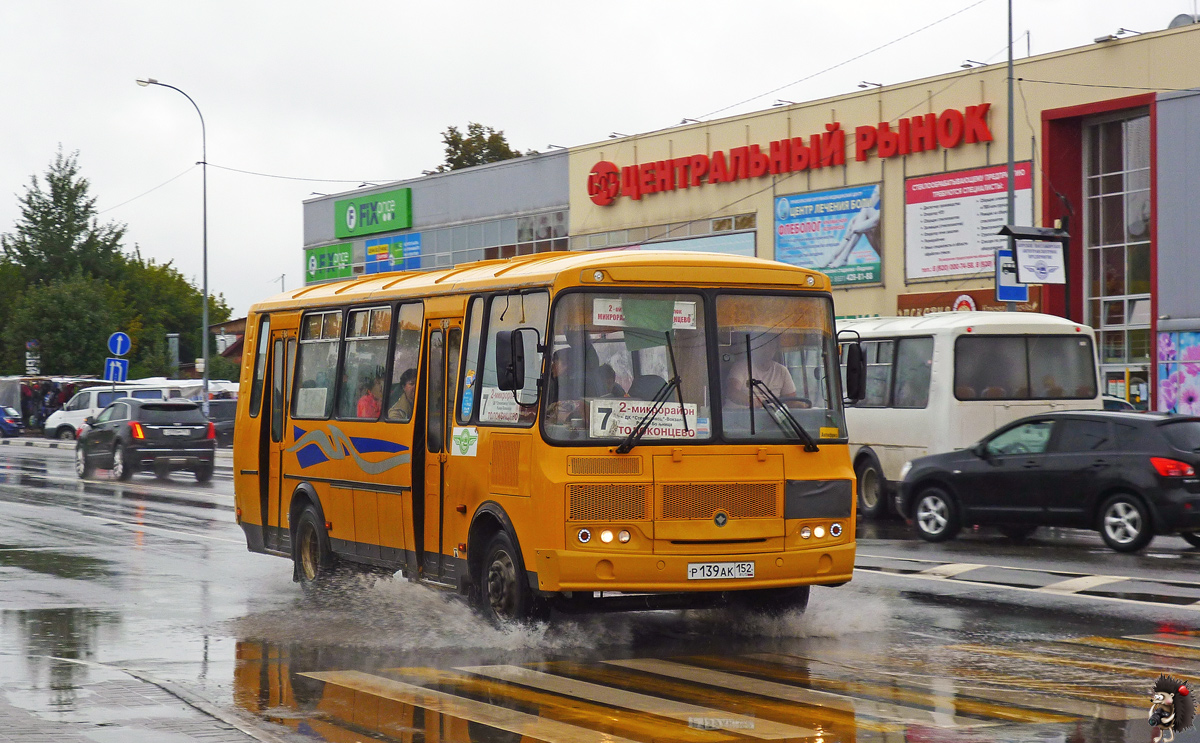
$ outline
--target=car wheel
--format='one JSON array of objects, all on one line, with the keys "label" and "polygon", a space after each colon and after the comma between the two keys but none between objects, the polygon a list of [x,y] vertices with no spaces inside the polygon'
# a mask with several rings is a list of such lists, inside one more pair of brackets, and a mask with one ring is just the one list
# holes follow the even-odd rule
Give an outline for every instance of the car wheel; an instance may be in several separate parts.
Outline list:
[{"label": "car wheel", "polygon": [[1111,549],[1120,552],[1136,552],[1147,546],[1154,536],[1147,509],[1137,497],[1129,494],[1119,493],[1109,498],[1101,507],[1099,528],[1102,538]]},{"label": "car wheel", "polygon": [[1037,530],[1037,526],[1023,525],[1006,525],[998,527],[999,532],[1008,539],[1020,543],[1025,541]]},{"label": "car wheel", "polygon": [[1179,535],[1192,546],[1195,547],[1200,548],[1200,532],[1184,532]]},{"label": "car wheel", "polygon": [[731,600],[738,605],[750,611],[770,616],[779,616],[786,613],[795,612],[803,612],[806,608],[809,600],[810,586],[798,586],[789,588],[740,591],[730,594]]},{"label": "car wheel", "polygon": [[923,489],[917,496],[914,511],[914,523],[917,533],[921,538],[931,542],[939,542],[951,539],[956,535],[961,526],[957,506],[952,498],[944,489],[937,487]]},{"label": "car wheel", "polygon": [[212,463],[198,465],[193,471],[197,482],[200,483],[206,483],[210,481],[213,475],[214,467]]},{"label": "car wheel", "polygon": [[62,440],[73,440],[76,439],[75,430],[69,427],[63,426],[58,429],[56,436],[57,439]]},{"label": "car wheel", "polygon": [[869,457],[863,459],[856,468],[858,492],[858,516],[871,519],[880,518],[886,514],[886,482],[876,461]]},{"label": "car wheel", "polygon": [[338,560],[332,550],[327,532],[314,507],[309,505],[302,512],[296,526],[296,539],[293,551],[293,557],[296,567],[296,573],[304,593],[311,598],[324,598],[334,585],[338,564]]},{"label": "car wheel", "polygon": [[520,554],[510,536],[501,530],[490,540],[484,554],[481,579],[479,583],[479,608],[486,617],[498,625],[517,623],[546,618],[549,608],[534,597],[525,575]]},{"label": "car wheel", "polygon": [[83,447],[77,444],[75,451],[75,469],[78,477],[85,479],[92,477],[95,470],[95,465],[88,458]]},{"label": "car wheel", "polygon": [[121,481],[128,481],[132,476],[135,467],[130,463],[126,449],[123,444],[117,444],[113,450],[113,459],[111,471],[114,479]]}]

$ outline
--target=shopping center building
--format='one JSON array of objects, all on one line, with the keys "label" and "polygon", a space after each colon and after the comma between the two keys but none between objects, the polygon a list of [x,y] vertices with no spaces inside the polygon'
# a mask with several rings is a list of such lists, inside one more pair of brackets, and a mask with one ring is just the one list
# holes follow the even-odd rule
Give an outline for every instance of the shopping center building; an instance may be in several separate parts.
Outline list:
[{"label": "shopping center building", "polygon": [[[306,276],[309,283],[387,270],[426,269],[472,260],[554,250],[665,249],[735,253],[817,268],[832,276],[837,313],[842,316],[914,314],[960,308],[1005,309],[995,298],[996,250],[1008,246],[996,233],[1007,222],[1008,150],[1006,65],[968,67],[939,77],[861,89],[845,95],[640,134],[304,202]],[[1200,24],[1190,24],[1014,61],[1015,223],[1048,227],[1064,223],[1070,236],[1065,265],[1067,284],[1032,285],[1017,310],[1050,312],[1096,327],[1105,390],[1144,406],[1200,413],[1200,282],[1192,245],[1200,241],[1200,216],[1191,195],[1200,191]]]}]

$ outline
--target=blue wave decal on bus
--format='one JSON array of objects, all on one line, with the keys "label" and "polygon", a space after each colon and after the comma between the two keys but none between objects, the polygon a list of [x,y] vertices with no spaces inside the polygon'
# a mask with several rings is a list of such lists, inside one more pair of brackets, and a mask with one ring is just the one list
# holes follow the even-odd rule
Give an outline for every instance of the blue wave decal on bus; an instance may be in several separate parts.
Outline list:
[{"label": "blue wave decal on bus", "polygon": [[[292,427],[295,443],[285,451],[296,454],[299,465],[302,469],[330,460],[341,460],[349,456],[366,474],[380,474],[412,460],[407,447],[388,440],[364,437],[349,437],[335,425],[329,424],[329,433],[319,430],[305,431],[297,426]],[[382,452],[393,455],[378,461],[368,461],[361,455]]]}]

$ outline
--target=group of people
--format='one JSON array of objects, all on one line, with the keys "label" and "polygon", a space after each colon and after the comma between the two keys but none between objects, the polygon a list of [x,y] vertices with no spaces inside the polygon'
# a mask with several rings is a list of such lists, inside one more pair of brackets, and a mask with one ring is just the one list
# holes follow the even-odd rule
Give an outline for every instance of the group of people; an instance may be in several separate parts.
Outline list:
[{"label": "group of people", "polygon": [[77,390],[75,384],[69,382],[61,384],[50,380],[31,381],[21,383],[21,414],[25,426],[30,429],[37,430],[51,414],[60,409],[71,399]]},{"label": "group of people", "polygon": [[[377,372],[364,378],[359,385],[357,398],[346,396],[343,400],[342,416],[347,417],[354,417],[373,420],[378,419],[383,411],[384,377],[383,372]],[[387,418],[391,420],[406,421],[411,419],[415,403],[417,370],[410,368],[403,372],[392,388],[392,401],[387,410]],[[352,413],[350,407],[352,399],[354,407]]]}]

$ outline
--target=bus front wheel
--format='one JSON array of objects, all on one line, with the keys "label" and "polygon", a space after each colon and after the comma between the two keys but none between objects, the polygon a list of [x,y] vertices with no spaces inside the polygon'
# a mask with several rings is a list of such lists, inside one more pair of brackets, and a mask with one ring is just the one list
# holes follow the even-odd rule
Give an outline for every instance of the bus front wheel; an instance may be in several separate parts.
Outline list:
[{"label": "bus front wheel", "polygon": [[296,564],[296,573],[302,588],[306,595],[316,597],[322,594],[332,585],[336,567],[336,558],[332,551],[327,533],[314,507],[309,505],[302,512],[296,526],[296,540],[294,548],[294,560]]},{"label": "bus front wheel", "polygon": [[479,589],[479,608],[491,620],[499,624],[505,624],[545,618],[545,606],[535,598],[527,582],[520,555],[511,537],[505,531],[498,531],[489,542],[485,550]]}]

